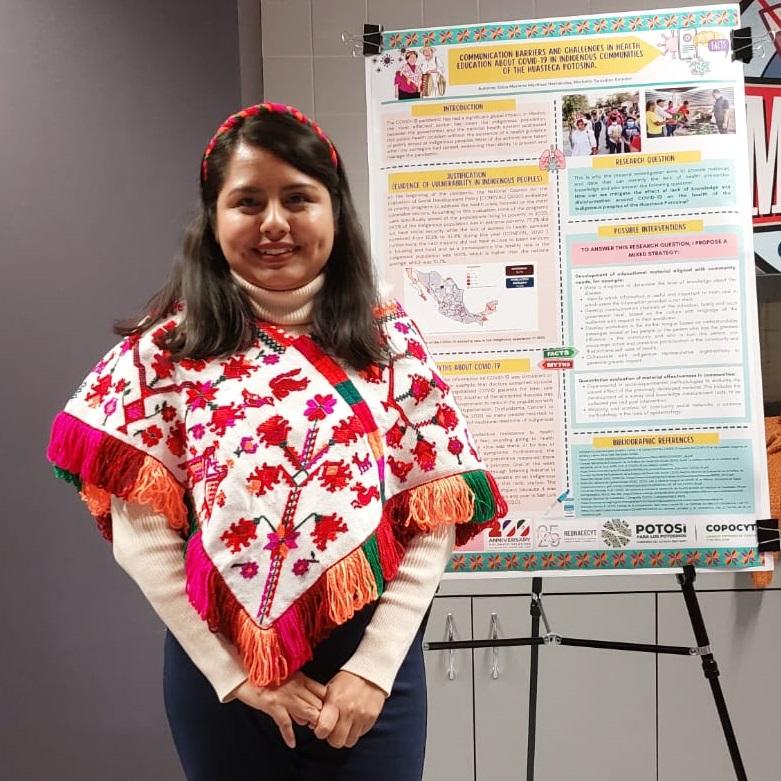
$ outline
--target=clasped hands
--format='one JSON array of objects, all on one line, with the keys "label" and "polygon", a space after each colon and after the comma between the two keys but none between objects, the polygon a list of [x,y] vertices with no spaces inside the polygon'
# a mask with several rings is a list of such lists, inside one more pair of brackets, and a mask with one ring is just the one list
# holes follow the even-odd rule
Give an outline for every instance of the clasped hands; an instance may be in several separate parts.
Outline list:
[{"label": "clasped hands", "polygon": [[237,698],[246,704],[268,714],[275,722],[285,743],[291,748],[295,748],[295,737],[292,724],[309,725],[318,739],[324,739],[334,748],[353,747],[361,737],[371,729],[379,716],[386,698],[385,692],[376,685],[357,675],[341,670],[325,686],[298,671],[277,688],[262,688],[254,686],[246,680],[237,690]]}]

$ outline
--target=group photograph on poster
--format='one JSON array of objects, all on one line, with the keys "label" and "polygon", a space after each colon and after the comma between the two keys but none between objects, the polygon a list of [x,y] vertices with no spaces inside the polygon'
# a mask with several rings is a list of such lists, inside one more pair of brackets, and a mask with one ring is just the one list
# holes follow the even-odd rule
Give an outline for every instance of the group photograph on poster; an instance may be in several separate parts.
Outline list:
[{"label": "group photograph on poster", "polygon": [[682,87],[671,87],[667,89],[645,89],[647,135],[663,137],[697,135],[732,134],[736,132],[734,104],[734,91],[729,87],[704,89],[696,85]]},{"label": "group photograph on poster", "polygon": [[638,92],[619,92],[612,94],[595,93],[589,94],[565,94],[562,98],[562,110],[564,141],[564,155],[575,156],[606,154],[617,154],[641,151],[641,117]]}]

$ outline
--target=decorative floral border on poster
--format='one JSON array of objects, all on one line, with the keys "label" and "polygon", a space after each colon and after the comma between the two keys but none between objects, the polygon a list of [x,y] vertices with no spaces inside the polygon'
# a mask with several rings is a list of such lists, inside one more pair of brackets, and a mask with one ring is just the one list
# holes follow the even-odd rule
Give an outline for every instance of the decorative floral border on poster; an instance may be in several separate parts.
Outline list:
[{"label": "decorative floral border on poster", "polygon": [[383,49],[395,49],[417,46],[529,40],[554,37],[571,37],[626,32],[636,32],[705,27],[735,27],[738,23],[738,15],[732,11],[706,11],[694,12],[573,19],[558,21],[539,20],[520,24],[513,23],[465,26],[461,28],[445,28],[383,33]]},{"label": "decorative floral border on poster", "polygon": [[736,569],[759,566],[763,563],[756,547],[742,547],[738,548],[710,549],[631,550],[614,552],[602,551],[573,551],[550,553],[507,553],[499,552],[457,553],[451,556],[445,572],[510,572],[601,569],[606,570],[631,570],[645,568],[678,568],[690,564],[702,568]]}]

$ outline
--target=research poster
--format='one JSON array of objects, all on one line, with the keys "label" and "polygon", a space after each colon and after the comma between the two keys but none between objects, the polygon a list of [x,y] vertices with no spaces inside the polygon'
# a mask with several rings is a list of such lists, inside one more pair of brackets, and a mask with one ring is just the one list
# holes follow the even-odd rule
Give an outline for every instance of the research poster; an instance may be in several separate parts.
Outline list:
[{"label": "research poster", "polygon": [[740,25],[737,5],[384,32],[382,53],[366,60],[372,248],[386,280],[423,333],[470,423],[478,448],[509,502],[509,514],[452,556],[447,570],[455,575],[554,574],[671,570],[690,563],[700,568],[734,570],[771,566],[758,552],[755,521],[769,515],[758,345],[744,87],[741,63],[733,61],[731,31]]}]

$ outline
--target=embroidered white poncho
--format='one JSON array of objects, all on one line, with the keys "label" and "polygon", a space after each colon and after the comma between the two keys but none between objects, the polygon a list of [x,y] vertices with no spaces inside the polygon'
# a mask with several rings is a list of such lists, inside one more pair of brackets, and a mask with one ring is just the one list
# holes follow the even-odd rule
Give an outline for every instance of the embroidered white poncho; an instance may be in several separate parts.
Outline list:
[{"label": "embroidered white poncho", "polygon": [[457,524],[457,538],[462,542],[506,513],[506,505],[478,456],[464,420],[413,322],[394,301],[375,312],[388,348],[389,361],[357,372],[325,354],[309,336],[296,336],[257,320],[256,338],[248,349],[229,357],[172,361],[161,340],[183,319],[182,304],[165,321],[114,346],[88,375],[54,421],[48,455],[58,475],[76,485],[105,536],[110,537],[110,495],[147,504],[164,515],[186,541],[186,588],[191,603],[212,630],[221,632],[239,648],[251,681],[262,686],[281,682],[312,657],[312,648],[335,627],[381,595],[385,583],[393,578],[409,538],[443,524]]}]

